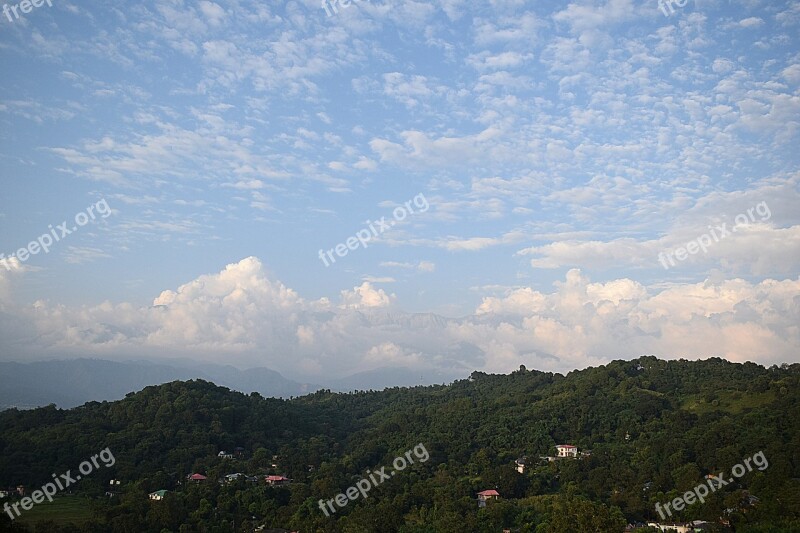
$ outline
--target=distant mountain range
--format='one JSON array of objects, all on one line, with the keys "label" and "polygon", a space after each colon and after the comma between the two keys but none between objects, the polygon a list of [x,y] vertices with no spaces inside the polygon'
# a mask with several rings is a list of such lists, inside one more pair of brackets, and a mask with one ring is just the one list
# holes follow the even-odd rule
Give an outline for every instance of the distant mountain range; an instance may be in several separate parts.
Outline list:
[{"label": "distant mountain range", "polygon": [[16,407],[22,409],[54,404],[61,408],[70,408],[92,401],[109,401],[123,398],[132,391],[177,380],[201,379],[244,393],[256,392],[266,397],[286,398],[308,394],[323,388],[344,392],[352,390],[379,390],[387,387],[423,385],[450,382],[453,378],[440,374],[421,373],[402,368],[381,368],[329,381],[321,385],[297,382],[286,378],[276,371],[262,367],[243,370],[227,365],[219,365],[182,360],[172,364],[155,363],[146,361],[117,362],[93,359],[77,359],[26,363],[0,362],[0,410]]}]

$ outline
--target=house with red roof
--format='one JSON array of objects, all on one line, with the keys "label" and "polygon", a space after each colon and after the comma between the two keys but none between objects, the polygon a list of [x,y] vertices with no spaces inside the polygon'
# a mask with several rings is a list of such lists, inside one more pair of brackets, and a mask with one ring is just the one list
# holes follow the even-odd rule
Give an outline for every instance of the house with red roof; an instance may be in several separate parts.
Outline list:
[{"label": "house with red roof", "polygon": [[478,503],[479,507],[485,507],[488,500],[492,499],[496,499],[500,497],[499,492],[493,489],[489,489],[491,490],[486,490],[482,491],[477,494],[478,498]]},{"label": "house with red roof", "polygon": [[194,482],[198,482],[198,483],[206,480],[208,478],[207,477],[203,475],[198,473],[195,473],[187,477],[189,480]]},{"label": "house with red roof", "polygon": [[269,475],[265,477],[268,484],[274,486],[278,485],[282,485],[290,483],[290,479],[283,476]]}]

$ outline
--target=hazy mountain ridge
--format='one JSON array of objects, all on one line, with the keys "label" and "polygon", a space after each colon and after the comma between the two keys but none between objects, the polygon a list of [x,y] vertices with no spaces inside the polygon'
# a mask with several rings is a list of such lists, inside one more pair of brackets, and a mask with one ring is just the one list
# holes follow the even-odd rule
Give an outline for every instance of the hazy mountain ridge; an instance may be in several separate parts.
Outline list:
[{"label": "hazy mountain ridge", "polygon": [[321,384],[302,383],[286,378],[278,372],[264,367],[242,370],[229,365],[220,365],[179,359],[166,364],[144,361],[119,362],[97,359],[75,359],[34,362],[30,363],[0,362],[0,410],[12,408],[28,409],[53,404],[61,408],[72,408],[91,401],[110,401],[122,399],[129,393],[146,387],[170,382],[200,379],[244,393],[256,392],[265,397],[286,398],[308,394],[324,388],[339,392],[355,390],[379,390],[387,387],[425,385],[450,382],[456,377],[431,370],[415,371],[405,368],[387,366],[335,379],[330,379]]},{"label": "hazy mountain ridge", "polygon": [[286,398],[309,393],[320,388],[316,385],[299,383],[285,378],[278,372],[265,368],[242,370],[229,366],[206,364],[196,364],[192,367],[180,365],[170,365],[145,362],[119,362],[91,359],[75,359],[26,363],[0,362],[0,410],[13,407],[28,408],[47,405],[53,403],[62,408],[74,407],[90,401],[110,401],[124,398],[126,394],[151,386],[178,380],[202,379],[245,393],[256,392],[266,397]]}]

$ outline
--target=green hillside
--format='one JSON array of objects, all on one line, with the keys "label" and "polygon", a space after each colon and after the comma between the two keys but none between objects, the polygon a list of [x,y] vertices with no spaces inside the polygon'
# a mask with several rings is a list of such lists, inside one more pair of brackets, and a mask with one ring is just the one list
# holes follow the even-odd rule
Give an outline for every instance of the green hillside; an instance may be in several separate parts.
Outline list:
[{"label": "green hillside", "polygon": [[[70,488],[84,497],[92,518],[69,526],[46,521],[16,520],[12,531],[102,531],[127,532],[252,531],[259,526],[306,532],[503,532],[622,531],[627,523],[659,519],[654,508],[705,482],[706,474],[729,474],[734,466],[762,451],[770,466],[748,472],[707,498],[674,514],[670,521],[707,520],[712,531],[726,531],[722,517],[738,532],[800,532],[800,365],[767,368],[715,359],[703,361],[666,361],[645,357],[562,375],[520,369],[509,375],[476,374],[450,385],[335,394],[325,391],[290,400],[265,399],[257,394],[245,395],[201,381],[177,382],[145,389],[116,402],[90,403],[72,410],[46,409],[0,412],[0,487],[23,485],[31,491],[107,448],[114,454],[114,466],[101,465]],[[404,454],[415,463],[326,516],[318,500],[328,501]],[[547,462],[538,457],[556,455],[555,444],[570,443],[590,455]],[[477,493],[490,488],[500,495],[479,509]],[[233,472],[259,477],[255,483],[243,478],[222,484],[218,480]],[[292,479],[287,485],[268,486],[265,475],[281,475]],[[164,488],[169,491],[163,501],[150,501],[147,494]],[[110,479],[122,480],[113,497],[105,496]],[[428,460],[405,453],[423,444]],[[515,459],[527,457],[525,473],[516,472]],[[187,482],[187,474],[204,473],[207,481]],[[7,514],[0,515],[0,530],[11,530]],[[222,449],[235,457],[217,457]]]}]

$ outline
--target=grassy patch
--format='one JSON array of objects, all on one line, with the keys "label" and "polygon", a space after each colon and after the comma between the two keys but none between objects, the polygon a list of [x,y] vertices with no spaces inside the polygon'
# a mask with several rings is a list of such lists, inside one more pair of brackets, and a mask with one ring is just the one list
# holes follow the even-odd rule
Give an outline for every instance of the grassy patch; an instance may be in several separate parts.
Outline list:
[{"label": "grassy patch", "polygon": [[776,398],[774,391],[768,391],[761,393],[746,393],[739,391],[727,391],[723,390],[716,393],[716,397],[714,401],[706,401],[700,394],[688,396],[683,402],[682,409],[687,410],[699,415],[705,414],[717,411],[721,411],[733,414],[739,414],[747,410],[761,407],[771,404]]},{"label": "grassy patch", "polygon": [[41,520],[51,520],[60,525],[64,525],[71,522],[77,525],[81,525],[87,521],[92,517],[88,499],[78,496],[65,496],[56,498],[55,497],[53,502],[45,502],[34,505],[32,509],[23,512],[17,521],[28,525],[32,525]]}]

